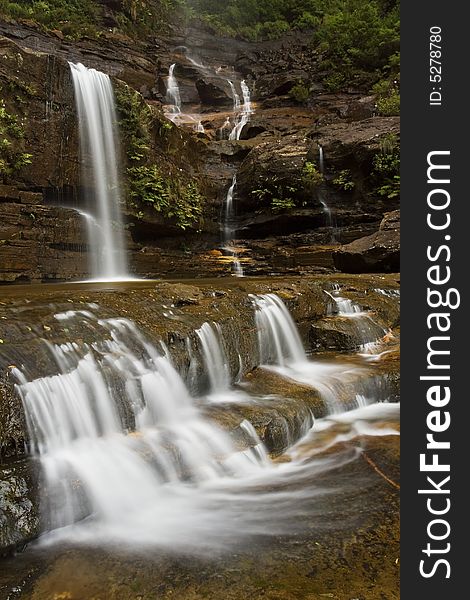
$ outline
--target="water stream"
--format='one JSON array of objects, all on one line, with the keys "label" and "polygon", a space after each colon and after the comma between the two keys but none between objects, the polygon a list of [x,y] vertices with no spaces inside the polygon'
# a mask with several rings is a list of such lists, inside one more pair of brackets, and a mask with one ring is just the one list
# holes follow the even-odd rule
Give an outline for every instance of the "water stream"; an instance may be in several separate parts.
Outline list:
[{"label": "water stream", "polygon": [[230,82],[234,99],[234,112],[236,112],[235,124],[229,135],[229,140],[240,140],[241,133],[248,122],[253,112],[251,102],[250,91],[245,80],[241,80],[241,87],[243,99],[243,104],[240,106],[240,99],[231,81]]},{"label": "water stream", "polygon": [[169,73],[167,81],[167,101],[171,107],[171,114],[174,118],[181,113],[181,106],[182,106],[179,88],[177,80],[174,74],[176,63],[171,65],[169,69]]},{"label": "water stream", "polygon": [[80,64],[69,63],[73,81],[79,123],[81,155],[84,185],[88,195],[86,199],[88,208],[87,224],[91,275],[95,280],[120,280],[129,278],[124,239],[124,231],[121,207],[121,189],[119,175],[119,140],[113,90],[109,76],[94,69],[89,69]]}]

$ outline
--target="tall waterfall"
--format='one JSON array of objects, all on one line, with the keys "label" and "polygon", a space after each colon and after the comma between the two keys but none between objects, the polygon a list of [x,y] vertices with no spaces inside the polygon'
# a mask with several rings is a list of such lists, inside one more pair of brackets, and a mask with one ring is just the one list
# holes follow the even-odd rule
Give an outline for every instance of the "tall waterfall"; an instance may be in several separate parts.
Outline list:
[{"label": "tall waterfall", "polygon": [[[87,519],[97,528],[105,526],[112,537],[127,527],[128,535],[140,535],[150,526],[154,536],[162,535],[164,514],[171,520],[173,503],[189,494],[188,484],[196,485],[225,477],[250,473],[268,459],[259,448],[259,439],[254,440],[254,449],[241,452],[235,451],[229,436],[201,414],[172,364],[146,340],[132,322],[125,319],[98,320],[90,311],[69,311],[55,316],[62,321],[84,320],[94,331],[96,341],[92,346],[79,342],[47,346],[59,368],[59,373],[30,380],[17,367],[13,370],[26,415],[32,453],[40,458],[43,471],[48,530],[53,530]],[[168,485],[175,486],[174,497],[170,496]]]},{"label": "tall waterfall", "polygon": [[172,105],[172,109],[174,114],[181,114],[181,100],[179,88],[174,72],[176,64],[172,64],[169,69],[169,75],[167,81],[167,99],[168,103]]},{"label": "tall waterfall", "polygon": [[127,258],[125,251],[123,221],[121,211],[121,191],[118,171],[119,161],[119,140],[117,132],[117,123],[113,91],[110,78],[105,74],[78,64],[69,63],[73,80],[79,123],[83,178],[93,197],[88,199],[89,211],[94,219],[92,228],[90,219],[87,220],[90,251],[90,265],[93,278],[101,280],[118,280],[128,278]]},{"label": "tall waterfall", "polygon": [[[333,228],[333,220],[332,213],[331,209],[327,203],[325,195],[320,188],[319,192],[319,200],[322,207],[324,213],[327,226]],[[321,175],[324,175],[324,153],[322,145],[318,145],[319,159],[318,157],[319,170]]]},{"label": "tall waterfall", "polygon": [[[239,140],[243,129],[248,122],[253,111],[252,109],[250,91],[247,84],[246,84],[245,80],[241,80],[241,87],[243,98],[243,103],[241,106],[241,113],[237,116],[235,124],[229,136],[229,140]],[[234,108],[236,104],[236,99],[237,95],[233,87],[234,99]],[[239,104],[239,97],[238,102]]]},{"label": "tall waterfall", "polygon": [[233,255],[232,270],[234,275],[240,277],[244,276],[243,268],[238,258],[237,252],[233,244],[233,237],[234,233],[233,222],[234,213],[233,204],[234,194],[236,186],[236,175],[234,175],[230,186],[226,194],[223,212],[223,233],[225,245],[224,248],[232,257]]}]

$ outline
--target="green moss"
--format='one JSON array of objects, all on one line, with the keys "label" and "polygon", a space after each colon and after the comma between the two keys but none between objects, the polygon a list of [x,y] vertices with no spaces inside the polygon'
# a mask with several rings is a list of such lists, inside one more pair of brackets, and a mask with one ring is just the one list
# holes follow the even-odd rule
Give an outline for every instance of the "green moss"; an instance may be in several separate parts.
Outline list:
[{"label": "green moss", "polygon": [[199,220],[202,214],[203,199],[195,182],[184,183],[177,178],[164,177],[156,164],[130,167],[128,171],[130,185],[130,195],[133,200],[150,204],[156,211],[161,213],[165,218],[174,219],[178,227],[184,230],[193,225]]},{"label": "green moss", "polygon": [[178,227],[185,229],[198,223],[202,215],[203,199],[196,182],[188,180],[181,171],[172,164],[163,175],[162,169],[155,163],[155,155],[152,149],[152,135],[158,135],[160,141],[167,145],[168,137],[174,129],[173,125],[157,112],[153,111],[140,94],[121,82],[114,85],[122,139],[126,154],[128,167],[126,171],[130,201],[136,209],[136,215],[144,216],[139,208],[143,204],[151,206],[166,218],[174,220]]},{"label": "green moss", "polygon": [[373,175],[376,182],[375,192],[379,195],[391,199],[399,197],[400,193],[400,151],[398,141],[395,135],[389,135],[382,138],[380,151],[373,157]]},{"label": "green moss", "polygon": [[19,171],[25,166],[31,163],[32,155],[24,151],[24,130],[23,125],[18,116],[10,113],[6,110],[4,101],[0,98],[0,175],[4,183]]},{"label": "green moss", "polygon": [[355,188],[355,184],[352,178],[351,170],[346,169],[339,172],[332,182],[334,185],[344,191],[351,191]]},{"label": "green moss", "polygon": [[302,81],[293,86],[289,92],[289,96],[297,102],[304,105],[308,100],[310,95],[310,91],[308,86]]}]

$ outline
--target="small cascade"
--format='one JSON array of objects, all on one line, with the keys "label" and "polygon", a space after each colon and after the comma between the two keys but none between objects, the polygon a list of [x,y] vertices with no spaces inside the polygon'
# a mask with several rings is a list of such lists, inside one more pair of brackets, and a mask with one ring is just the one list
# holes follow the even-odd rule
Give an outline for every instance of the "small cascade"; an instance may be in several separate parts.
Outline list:
[{"label": "small cascade", "polygon": [[[326,195],[323,190],[319,189],[318,192],[319,200],[323,210],[325,217],[326,225],[334,230],[334,222],[331,208],[329,207],[326,199]],[[325,171],[324,166],[324,153],[323,148],[319,143],[318,147],[319,155],[318,160],[319,170],[321,175],[324,175]],[[334,241],[334,231],[332,237],[332,241]]]},{"label": "small cascade", "polygon": [[209,379],[211,388],[211,392],[219,392],[228,389],[230,385],[230,370],[226,354],[223,345],[223,338],[220,325],[215,323],[211,324],[206,322],[195,332],[200,340],[202,348],[202,354],[205,370]]},{"label": "small cascade", "polygon": [[255,316],[258,334],[258,339],[261,364],[273,364],[281,366],[296,362],[305,362],[307,358],[296,326],[287,308],[280,298],[274,294],[266,294],[252,297],[256,308]]},{"label": "small cascade", "polygon": [[232,129],[231,123],[230,121],[230,117],[227,117],[224,123],[218,130],[218,136],[219,140],[228,139],[230,132]]},{"label": "small cascade", "polygon": [[233,111],[237,113],[240,109],[241,105],[240,101],[240,97],[236,90],[236,89],[232,81],[227,79],[227,83],[228,82],[231,89],[231,91],[233,99]]},{"label": "small cascade", "polygon": [[167,92],[166,97],[167,101],[171,106],[171,113],[175,116],[181,114],[181,106],[182,106],[179,88],[174,72],[177,63],[171,65],[169,69],[169,73],[167,81]]},{"label": "small cascade", "polygon": [[205,129],[201,121],[200,119],[194,127],[194,130],[199,133],[205,133]]},{"label": "small cascade", "polygon": [[229,255],[233,257],[233,260],[231,264],[233,275],[240,277],[244,276],[243,268],[238,258],[237,252],[233,244],[234,229],[233,224],[234,211],[233,206],[234,195],[236,184],[236,175],[234,175],[232,182],[227,192],[224,205],[223,214],[223,229],[224,249]]},{"label": "small cascade", "polygon": [[89,245],[90,269],[93,278],[99,280],[118,280],[129,279],[124,239],[124,228],[121,209],[121,190],[119,176],[119,140],[113,90],[109,76],[80,64],[69,63],[73,81],[80,133],[80,142],[83,178],[91,196],[87,198],[88,210],[85,217],[87,224]]},{"label": "small cascade", "polygon": [[234,110],[241,110],[236,118],[235,124],[229,136],[229,140],[239,140],[243,129],[248,122],[253,111],[252,109],[250,91],[246,83],[243,79],[241,82],[241,86],[243,98],[243,104],[236,109],[235,107],[238,97],[238,105],[240,101],[238,96],[234,90]]},{"label": "small cascade", "polygon": [[233,204],[234,192],[236,185],[236,175],[234,175],[231,184],[229,188],[225,199],[224,210],[224,240],[226,243],[230,243],[232,239],[234,231],[232,226],[233,214]]},{"label": "small cascade", "polygon": [[362,393],[357,390],[358,384],[358,374],[362,369],[351,365],[308,360],[296,325],[283,301],[276,294],[267,294],[252,297],[255,307],[255,320],[257,328],[260,362],[264,367],[274,370],[283,376],[311,386],[317,389],[331,414],[342,412],[347,401],[348,408],[360,406],[367,401]]},{"label": "small cascade", "polygon": [[331,293],[324,291],[332,299],[333,304],[329,306],[328,313],[331,316],[338,316],[348,319],[350,328],[353,330],[354,336],[358,341],[359,350],[366,353],[375,353],[380,341],[388,332],[374,321],[373,317],[356,303],[349,299],[340,296],[340,290],[337,288]]},{"label": "small cascade", "polygon": [[[131,321],[124,319],[99,320],[89,311],[69,311],[57,316],[61,321],[79,319],[94,330],[96,342],[91,345],[78,342],[47,346],[58,367],[59,373],[30,380],[18,367],[12,370],[25,411],[32,454],[39,458],[42,466],[47,529],[52,530],[78,523],[91,523],[96,536],[96,527],[105,527],[108,537],[142,536],[146,527],[153,527],[152,536],[163,536],[166,530],[160,524],[162,514],[170,515],[173,503],[189,492],[188,484],[197,487],[201,482],[250,473],[268,459],[255,438],[254,451],[236,452],[228,435],[203,417],[174,368],[142,335]],[[201,341],[211,348],[207,360],[215,359],[210,368],[215,384],[221,385],[224,368],[214,330],[207,324],[200,331]],[[241,427],[250,429],[246,423]]]}]

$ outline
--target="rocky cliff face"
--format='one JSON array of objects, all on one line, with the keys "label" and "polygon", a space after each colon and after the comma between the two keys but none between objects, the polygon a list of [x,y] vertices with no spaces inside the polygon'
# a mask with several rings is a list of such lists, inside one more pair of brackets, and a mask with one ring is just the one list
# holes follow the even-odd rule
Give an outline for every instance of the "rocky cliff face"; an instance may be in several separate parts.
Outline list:
[{"label": "rocky cliff face", "polygon": [[[73,209],[81,207],[85,188],[80,176],[79,147],[73,92],[67,60],[102,70],[140,94],[153,114],[149,128],[149,151],[146,165],[157,165],[162,178],[181,181],[178,189],[195,181],[202,198],[202,216],[184,230],[146,201],[129,195],[125,208],[133,271],[143,276],[227,274],[227,263],[220,233],[222,206],[234,174],[238,173],[234,201],[234,237],[243,249],[247,273],[314,271],[333,268],[332,253],[340,243],[348,243],[377,231],[384,213],[397,207],[396,198],[386,199],[377,193],[381,181],[374,171],[374,156],[383,151],[385,139],[398,138],[398,119],[374,117],[374,99],[353,91],[332,95],[323,89],[320,77],[321,59],[310,46],[308,35],[290,35],[281,40],[254,44],[218,38],[200,24],[156,40],[136,41],[109,32],[97,40],[83,40],[73,43],[30,27],[0,23],[0,89],[7,113],[15,116],[24,128],[21,151],[32,156],[18,169],[2,178],[10,191],[4,191],[0,206],[3,222],[0,238],[0,282],[70,280],[86,275],[87,244],[81,219]],[[241,80],[250,87],[253,110],[240,133],[240,141],[227,139],[239,115],[230,81],[243,105]],[[162,115],[169,115],[166,81],[172,63],[180,90],[182,113],[173,124]],[[135,183],[129,162],[125,147],[123,168],[128,192]],[[308,100],[300,104],[292,92],[296,85],[308,87]],[[35,192],[26,205],[19,197],[20,192]],[[323,150],[323,164],[319,158],[320,146]]]}]

